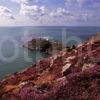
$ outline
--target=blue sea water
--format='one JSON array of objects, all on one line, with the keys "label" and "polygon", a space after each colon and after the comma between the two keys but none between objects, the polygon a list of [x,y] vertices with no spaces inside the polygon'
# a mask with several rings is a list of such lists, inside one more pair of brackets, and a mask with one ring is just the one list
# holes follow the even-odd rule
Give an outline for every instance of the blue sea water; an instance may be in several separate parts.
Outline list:
[{"label": "blue sea water", "polygon": [[[6,75],[20,71],[28,67],[32,64],[36,62],[36,61],[45,57],[47,57],[46,55],[39,53],[41,52],[36,52],[28,51],[28,57],[33,59],[31,60],[33,61],[26,61],[25,58],[25,52],[27,55],[27,49],[23,48],[24,41],[27,41],[31,39],[31,38],[42,37],[48,37],[49,39],[53,39],[61,41],[63,40],[63,41],[66,45],[66,41],[71,37],[76,37],[83,41],[87,39],[93,35],[95,35],[96,32],[100,32],[100,27],[0,27],[0,79],[4,78]],[[16,53],[14,53],[16,49],[18,49],[18,53],[16,57],[16,58],[11,61],[8,62],[3,59],[2,56],[5,58],[9,59]],[[13,44],[16,43],[17,45]],[[17,48],[14,47],[16,46]]]}]

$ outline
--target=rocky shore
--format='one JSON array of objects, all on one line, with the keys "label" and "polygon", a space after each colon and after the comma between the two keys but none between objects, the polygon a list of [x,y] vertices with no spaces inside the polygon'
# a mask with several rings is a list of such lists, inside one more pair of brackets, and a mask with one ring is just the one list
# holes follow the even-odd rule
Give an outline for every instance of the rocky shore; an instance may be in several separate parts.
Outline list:
[{"label": "rocky shore", "polygon": [[10,76],[5,78],[5,79],[0,81],[0,100],[67,100],[100,100],[100,54],[100,38],[96,39],[97,34],[96,36],[93,37],[93,38],[86,42],[81,45],[78,46],[74,49],[70,51],[66,50],[60,51],[59,53],[52,56],[48,58],[37,61],[37,63],[31,66],[27,69],[23,70],[22,72],[14,73],[14,74]]}]

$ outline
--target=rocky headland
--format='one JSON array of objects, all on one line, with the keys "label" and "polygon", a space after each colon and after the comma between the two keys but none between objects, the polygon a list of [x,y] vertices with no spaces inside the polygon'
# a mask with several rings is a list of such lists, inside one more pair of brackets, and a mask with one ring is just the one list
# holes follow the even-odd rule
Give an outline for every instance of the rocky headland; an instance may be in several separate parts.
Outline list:
[{"label": "rocky headland", "polygon": [[74,49],[70,51],[68,50],[63,50],[56,54],[50,57],[37,61],[37,63],[22,71],[9,76],[4,79],[0,81],[0,100],[67,100],[100,100],[100,37],[99,39],[97,35],[93,37],[86,42],[81,45],[79,45]]}]

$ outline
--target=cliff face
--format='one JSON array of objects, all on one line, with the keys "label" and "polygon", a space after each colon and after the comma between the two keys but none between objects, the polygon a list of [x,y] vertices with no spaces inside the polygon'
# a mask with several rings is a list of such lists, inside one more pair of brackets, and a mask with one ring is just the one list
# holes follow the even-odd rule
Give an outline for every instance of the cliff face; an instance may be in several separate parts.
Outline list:
[{"label": "cliff face", "polygon": [[100,98],[99,94],[100,86],[99,87],[100,79],[100,42],[99,40],[95,42],[92,42],[94,41],[85,43],[82,45],[77,47],[71,51],[64,50],[55,55],[45,59],[39,61],[34,65],[33,65],[29,68],[21,72],[17,73],[14,74],[6,78],[0,82],[0,100],[67,100],[99,100]]}]

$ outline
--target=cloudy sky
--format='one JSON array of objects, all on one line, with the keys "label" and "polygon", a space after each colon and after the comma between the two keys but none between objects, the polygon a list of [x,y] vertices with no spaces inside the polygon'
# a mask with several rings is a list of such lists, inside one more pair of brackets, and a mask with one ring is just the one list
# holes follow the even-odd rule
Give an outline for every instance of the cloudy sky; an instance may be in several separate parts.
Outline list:
[{"label": "cloudy sky", "polygon": [[90,26],[90,25],[95,26],[100,26],[100,0],[0,0],[0,26],[13,26],[17,25],[22,26],[41,26],[45,25],[44,26],[48,25],[53,26],[51,25],[55,26],[59,25],[60,26],[77,26],[81,25]]}]

